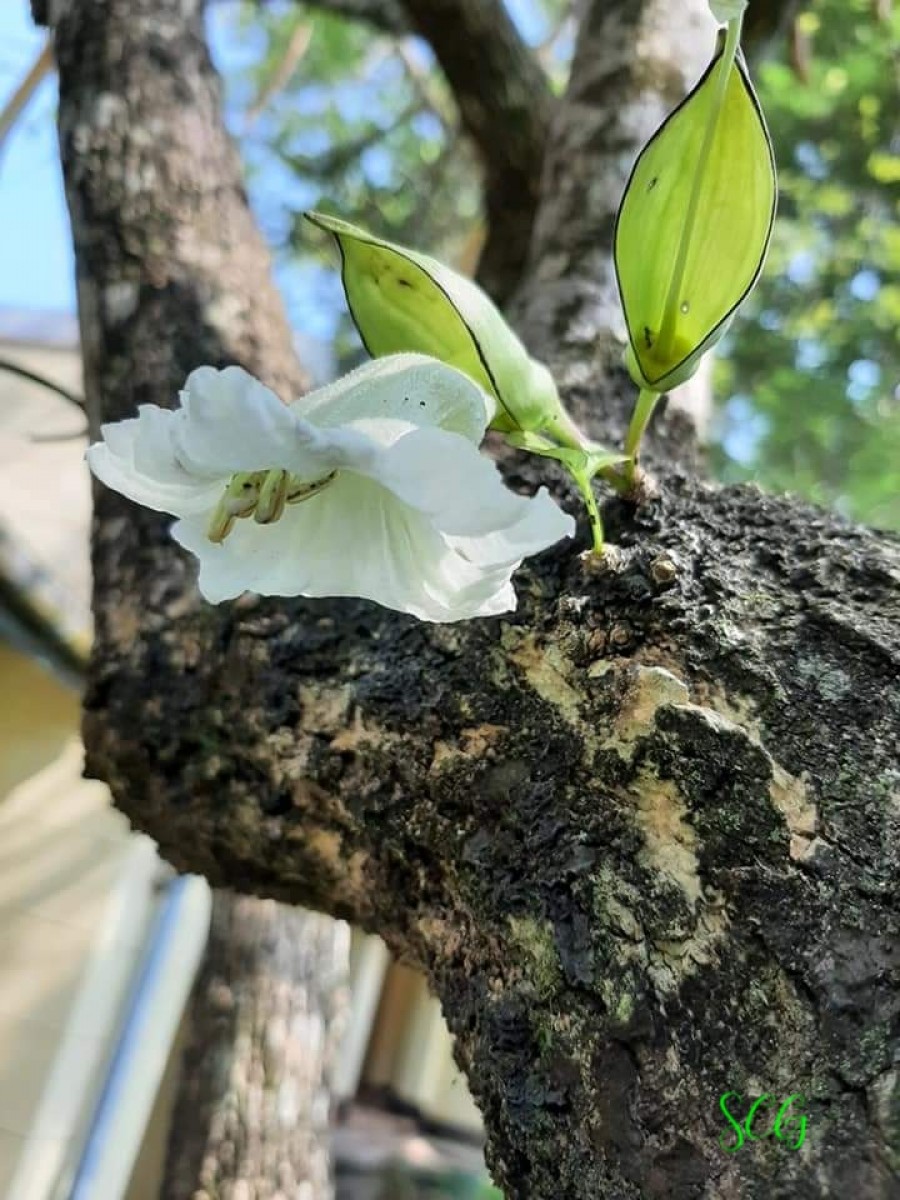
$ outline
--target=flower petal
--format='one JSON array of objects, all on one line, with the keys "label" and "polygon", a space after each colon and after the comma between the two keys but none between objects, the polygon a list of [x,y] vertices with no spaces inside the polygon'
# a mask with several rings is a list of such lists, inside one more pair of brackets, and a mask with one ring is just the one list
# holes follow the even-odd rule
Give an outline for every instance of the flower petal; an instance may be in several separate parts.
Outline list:
[{"label": "flower petal", "polygon": [[[515,524],[524,518],[531,501],[508,490],[496,465],[463,437],[436,429],[419,429],[407,434],[374,460],[372,474],[402,500],[428,517],[445,534],[465,536],[481,536]],[[564,522],[560,511],[561,530],[553,540],[564,535],[572,521]]]},{"label": "flower petal", "polygon": [[152,509],[180,516],[208,510],[221,494],[223,479],[215,474],[195,475],[186,471],[176,459],[172,439],[172,433],[177,414],[151,405],[142,405],[138,417],[101,426],[102,441],[89,447],[86,456],[90,469],[105,484],[134,501]]},{"label": "flower petal", "polygon": [[316,429],[280,400],[275,394],[242,368],[234,366],[220,371],[210,367],[201,367],[190,375],[181,394],[182,406],[173,436],[178,457],[188,470],[200,472],[215,471],[226,477],[235,472],[280,468],[312,478],[334,466],[329,460],[330,439],[320,437]]},{"label": "flower petal", "polygon": [[516,568],[524,558],[542,551],[565,537],[573,537],[576,530],[576,523],[573,517],[562,510],[552,498],[546,488],[541,487],[535,496],[526,500],[516,520],[507,526],[477,537],[449,536],[448,540],[462,555],[483,569],[491,567],[506,568],[514,564]]},{"label": "flower petal", "polygon": [[278,524],[263,526],[240,520],[224,543],[215,546],[206,539],[204,520],[193,516],[174,525],[173,537],[200,559],[200,591],[214,604],[249,589],[266,595],[351,596],[365,598],[425,620],[447,622],[494,614],[515,608],[515,596],[509,581],[513,567],[509,562],[482,564],[439,532],[423,514],[406,506],[373,481],[347,472],[314,498],[288,510]]},{"label": "flower petal", "polygon": [[374,421],[384,419],[416,426],[434,426],[460,434],[471,442],[478,443],[483,439],[492,403],[478,385],[460,371],[419,354],[398,354],[370,361],[348,375],[293,402],[290,409],[322,429],[366,421],[369,427]]}]

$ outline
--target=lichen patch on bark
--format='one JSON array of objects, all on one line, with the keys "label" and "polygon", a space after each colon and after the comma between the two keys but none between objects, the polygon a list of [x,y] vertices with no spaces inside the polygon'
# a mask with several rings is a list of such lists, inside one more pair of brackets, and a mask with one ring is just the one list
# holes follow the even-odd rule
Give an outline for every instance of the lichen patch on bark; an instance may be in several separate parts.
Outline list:
[{"label": "lichen patch on bark", "polygon": [[657,779],[644,770],[636,779],[630,791],[634,795],[636,821],[644,839],[644,848],[638,856],[649,868],[664,875],[681,889],[691,907],[695,907],[702,893],[697,855],[697,835],[687,819],[687,808],[674,783]]},{"label": "lichen patch on bark", "polygon": [[509,663],[522,671],[530,686],[541,698],[556,709],[571,726],[581,726],[581,696],[573,681],[574,669],[557,644],[550,641],[542,642],[534,633],[506,625],[501,636],[501,643]]},{"label": "lichen patch on bark", "polygon": [[[664,705],[684,705],[690,700],[687,685],[671,671],[655,666],[636,665],[615,668],[625,686],[624,695],[606,744],[607,748],[614,748],[619,755],[627,760],[631,759],[636,742],[650,733],[654,726],[657,711]],[[589,674],[598,674],[597,667],[601,664],[595,664]]]},{"label": "lichen patch on bark", "polygon": [[773,763],[770,790],[772,802],[785,819],[791,835],[789,853],[793,860],[803,860],[810,854],[817,826],[818,816],[816,805],[810,800],[806,782],[790,775],[779,764]]}]

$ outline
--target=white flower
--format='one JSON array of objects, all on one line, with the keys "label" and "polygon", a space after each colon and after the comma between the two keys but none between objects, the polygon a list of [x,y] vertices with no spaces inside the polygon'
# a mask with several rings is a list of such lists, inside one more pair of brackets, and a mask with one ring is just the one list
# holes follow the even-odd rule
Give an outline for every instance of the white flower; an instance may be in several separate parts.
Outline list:
[{"label": "white flower", "polygon": [[189,376],[176,411],[144,404],[138,417],[102,427],[102,440],[88,449],[88,465],[103,482],[140,504],[178,516],[172,536],[200,560],[199,588],[213,604],[251,590],[265,595],[356,596],[432,621],[447,622],[513,610],[517,601],[509,578],[523,559],[574,533],[574,523],[542,488],[534,498],[519,497],[506,488],[495,465],[477,450],[491,415],[488,399],[477,384],[457,370],[420,355],[396,355],[372,361],[341,380],[287,405],[241,368],[199,368]]},{"label": "white flower", "polygon": [[709,0],[709,7],[714,17],[719,24],[726,24],[741,17],[747,6],[748,0]]}]

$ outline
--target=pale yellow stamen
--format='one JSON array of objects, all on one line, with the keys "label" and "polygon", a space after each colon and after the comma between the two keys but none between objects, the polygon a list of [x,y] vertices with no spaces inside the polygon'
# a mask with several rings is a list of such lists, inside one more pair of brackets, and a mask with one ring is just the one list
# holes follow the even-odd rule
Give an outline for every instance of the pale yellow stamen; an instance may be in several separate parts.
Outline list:
[{"label": "pale yellow stamen", "polygon": [[328,486],[336,477],[337,471],[331,472],[319,480],[307,481],[278,468],[266,472],[238,473],[231,478],[222,497],[213,512],[207,530],[207,537],[214,543],[222,543],[233,528],[236,520],[252,516],[258,524],[268,524],[280,519],[287,503],[294,504],[310,498]]},{"label": "pale yellow stamen", "polygon": [[281,470],[272,470],[267,474],[259,492],[259,497],[253,515],[256,522],[260,524],[266,524],[275,522],[280,518],[284,510],[289,479],[288,472]]},{"label": "pale yellow stamen", "polygon": [[336,470],[331,472],[320,480],[311,482],[303,482],[295,476],[290,477],[291,482],[286,497],[287,503],[292,504],[299,503],[312,497],[333,482],[337,474]]}]

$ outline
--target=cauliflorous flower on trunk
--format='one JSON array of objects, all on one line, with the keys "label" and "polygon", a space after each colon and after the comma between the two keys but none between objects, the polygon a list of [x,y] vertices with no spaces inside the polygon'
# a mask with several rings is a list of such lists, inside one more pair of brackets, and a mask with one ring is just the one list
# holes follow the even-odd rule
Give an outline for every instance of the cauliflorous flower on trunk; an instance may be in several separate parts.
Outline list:
[{"label": "cauliflorous flower on trunk", "polygon": [[108,486],[144,506],[176,516],[172,537],[200,560],[199,587],[205,599],[215,604],[248,590],[267,595],[346,596],[366,598],[429,621],[448,622],[513,610],[517,602],[510,578],[523,559],[574,533],[574,523],[542,489],[530,499],[507,490],[495,465],[477,450],[492,414],[491,402],[478,385],[459,371],[419,355],[395,355],[370,362],[349,375],[288,405],[241,368],[199,368],[188,377],[178,410],[142,405],[136,418],[103,426],[102,440],[88,449],[89,468]]}]

